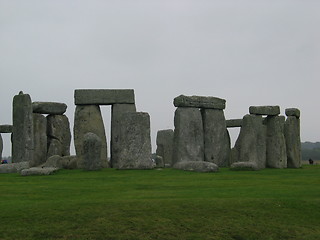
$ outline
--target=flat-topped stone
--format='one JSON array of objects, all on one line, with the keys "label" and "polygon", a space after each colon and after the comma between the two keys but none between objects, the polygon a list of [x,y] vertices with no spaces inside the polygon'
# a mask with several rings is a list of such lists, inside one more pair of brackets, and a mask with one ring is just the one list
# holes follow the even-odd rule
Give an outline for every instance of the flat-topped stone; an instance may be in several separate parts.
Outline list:
[{"label": "flat-topped stone", "polygon": [[241,127],[242,125],[242,119],[228,119],[230,120],[226,120],[226,127],[228,128]]},{"label": "flat-topped stone", "polygon": [[22,170],[20,174],[22,175],[20,176],[24,176],[39,175],[49,175],[57,171],[58,170],[59,170],[58,168],[48,167],[40,168],[42,167],[33,167],[31,168]]},{"label": "flat-topped stone", "polygon": [[219,168],[215,163],[202,161],[183,161],[175,164],[174,167],[176,169],[187,171],[202,172],[218,172]]},{"label": "flat-topped stone", "polygon": [[288,108],[284,110],[286,111],[285,112],[286,116],[294,116],[298,118],[300,117],[300,110],[296,108]]},{"label": "flat-topped stone", "polygon": [[203,108],[207,108],[218,109],[222,110],[226,108],[225,107],[226,100],[219,98],[215,97],[201,96],[189,96],[181,95],[175,98],[174,99],[174,106],[177,107],[186,107]]},{"label": "flat-topped stone", "polygon": [[123,104],[134,104],[135,102],[134,90],[132,89],[76,89],[74,93],[75,106],[76,105],[102,105]]},{"label": "flat-topped stone", "polygon": [[53,102],[34,102],[32,103],[33,113],[48,114],[57,115],[61,115],[65,113],[66,112],[67,106],[65,103]]},{"label": "flat-topped stone", "polygon": [[12,133],[13,125],[0,125],[0,133]]},{"label": "flat-topped stone", "polygon": [[268,115],[272,116],[279,115],[280,113],[280,107],[278,106],[250,106],[249,108],[249,112],[250,114],[261,115]]}]

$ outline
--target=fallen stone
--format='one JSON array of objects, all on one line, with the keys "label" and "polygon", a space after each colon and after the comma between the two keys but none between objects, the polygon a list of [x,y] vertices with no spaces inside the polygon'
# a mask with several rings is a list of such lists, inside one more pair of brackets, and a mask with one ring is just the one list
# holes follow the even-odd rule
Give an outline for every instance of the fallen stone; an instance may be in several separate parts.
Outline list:
[{"label": "fallen stone", "polygon": [[134,104],[135,102],[134,90],[132,89],[79,89],[75,90],[74,95],[75,105],[102,105],[123,104]]},{"label": "fallen stone", "polygon": [[101,151],[101,140],[96,134],[89,132],[84,135],[83,152],[83,165],[85,170],[89,171],[100,170],[102,167],[100,155]]},{"label": "fallen stone", "polygon": [[63,164],[62,157],[59,155],[52,155],[54,156],[50,156],[47,160],[41,167],[50,168],[55,168],[59,169],[63,168]]},{"label": "fallen stone", "polygon": [[22,170],[20,174],[22,175],[20,176],[24,176],[39,175],[50,175],[57,171],[58,169],[59,168],[45,167],[44,168],[38,167],[33,167],[31,168]]},{"label": "fallen stone", "polygon": [[61,115],[65,113],[67,108],[67,106],[65,103],[51,102],[34,102],[32,103],[33,111],[34,113],[45,114],[57,115]]},{"label": "fallen stone", "polygon": [[183,161],[175,164],[174,167],[176,169],[188,171],[201,172],[218,172],[219,168],[216,164],[210,162],[198,161]]},{"label": "fallen stone", "polygon": [[289,109],[285,109],[285,112],[286,116],[293,116],[299,118],[300,118],[300,110],[296,108],[287,108]]},{"label": "fallen stone", "polygon": [[2,164],[0,164],[0,173],[17,173],[24,169],[31,167],[29,166],[29,162],[20,162],[18,163]]},{"label": "fallen stone", "polygon": [[230,169],[233,170],[238,170],[242,171],[251,170],[255,171],[260,169],[259,168],[255,162],[236,162],[232,164],[231,165]]},{"label": "fallen stone", "polygon": [[301,150],[300,129],[300,120],[298,117],[294,116],[288,116],[285,122],[284,133],[286,145],[287,161],[287,167],[290,168],[300,168],[302,160],[301,159]]},{"label": "fallen stone", "polygon": [[67,169],[76,169],[80,168],[78,166],[78,160],[76,156],[63,156],[61,161],[62,163],[62,168]]},{"label": "fallen stone", "polygon": [[230,120],[226,120],[226,127],[228,128],[241,127],[242,125],[242,119],[228,119]]},{"label": "fallen stone", "polygon": [[222,110],[226,108],[225,107],[226,100],[219,98],[215,97],[201,96],[189,96],[181,95],[175,98],[174,99],[174,106],[177,107],[184,107],[203,108],[207,108],[218,109]]},{"label": "fallen stone", "polygon": [[47,158],[47,121],[46,117],[41,114],[35,113],[33,113],[33,117],[34,137],[34,156],[32,161],[30,161],[30,167],[38,166],[39,165],[45,162]]},{"label": "fallen stone", "polygon": [[167,129],[165,130],[160,130],[157,132],[156,143],[157,147],[156,152],[157,155],[162,157],[164,164],[171,166],[172,164],[173,151],[173,147],[174,131],[171,129]]},{"label": "fallen stone", "polygon": [[0,133],[12,133],[13,125],[0,125]]},{"label": "fallen stone", "polygon": [[261,115],[266,115],[275,116],[280,114],[280,107],[278,106],[250,106],[249,108],[249,112],[250,114]]}]

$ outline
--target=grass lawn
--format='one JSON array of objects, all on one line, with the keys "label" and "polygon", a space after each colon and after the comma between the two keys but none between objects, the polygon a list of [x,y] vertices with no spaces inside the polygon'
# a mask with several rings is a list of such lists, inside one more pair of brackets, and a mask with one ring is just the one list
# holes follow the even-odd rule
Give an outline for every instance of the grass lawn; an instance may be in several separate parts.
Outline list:
[{"label": "grass lawn", "polygon": [[23,177],[17,174],[0,174],[0,239],[101,239],[124,240],[138,239],[153,240],[186,239],[195,240],[215,239],[232,240],[277,240],[281,239],[320,240],[320,165],[309,166],[305,165],[302,169],[268,169],[254,172],[231,171],[223,167],[219,173],[202,173],[186,172],[172,169],[156,170],[122,170],[106,169],[94,172],[87,172],[80,170],[61,170],[52,176],[35,176]]}]

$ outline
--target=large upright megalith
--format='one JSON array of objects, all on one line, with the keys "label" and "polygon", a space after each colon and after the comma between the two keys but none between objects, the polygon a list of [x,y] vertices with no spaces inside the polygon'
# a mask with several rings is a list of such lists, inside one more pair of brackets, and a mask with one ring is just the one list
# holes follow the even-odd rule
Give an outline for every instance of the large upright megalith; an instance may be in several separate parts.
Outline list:
[{"label": "large upright megalith", "polygon": [[287,167],[290,168],[297,168],[301,167],[301,150],[300,129],[300,113],[299,109],[294,108],[290,108],[285,110],[285,112],[287,116],[287,118],[285,122],[285,126],[284,131],[286,143],[287,161]]},{"label": "large upright megalith", "polygon": [[3,140],[0,132],[0,160],[2,160],[3,144]]},{"label": "large upright megalith", "polygon": [[29,162],[33,160],[34,144],[33,129],[33,115],[32,104],[31,99],[29,94],[23,94],[23,92],[18,93],[20,94],[14,96],[13,101],[13,118],[12,141],[12,162],[15,163],[19,162],[28,161]]},{"label": "large upright megalith", "polygon": [[165,165],[168,166],[172,166],[173,151],[173,147],[174,131],[171,129],[166,129],[164,130],[160,130],[157,132],[156,143],[157,147],[156,151],[156,155],[161,156]]},{"label": "large upright megalith", "polygon": [[83,156],[82,161],[83,161],[82,165],[84,169],[90,171],[94,170],[98,170],[102,168],[102,164],[100,154],[101,156],[101,148],[102,146],[100,136],[99,138],[96,134],[89,132],[84,135],[83,141],[83,150],[82,154]]},{"label": "large upright megalith", "polygon": [[203,125],[201,113],[198,108],[178,107],[175,112],[174,123],[175,128],[174,133],[174,142],[173,161],[173,165],[178,162],[185,161],[204,161],[204,144]]},{"label": "large upright megalith", "polygon": [[148,113],[140,112],[128,112],[122,114],[122,127],[120,128],[118,140],[121,145],[119,149],[119,156],[118,160],[113,167],[119,169],[149,169],[153,168],[153,163],[151,159],[151,149],[150,126],[150,118]]},{"label": "large upright megalith", "polygon": [[101,140],[101,154],[100,156],[102,164],[102,167],[108,167],[109,165],[107,159],[107,150],[106,135],[103,120],[101,114],[100,107],[97,105],[77,105],[75,110],[74,121],[74,143],[77,157],[80,163],[82,160],[82,153],[84,137],[85,133],[91,132],[97,135]]},{"label": "large upright megalith", "polygon": [[41,114],[37,113],[33,113],[33,117],[34,135],[34,154],[33,161],[30,161],[30,167],[33,167],[38,166],[46,161],[47,157],[47,121],[46,117]]}]

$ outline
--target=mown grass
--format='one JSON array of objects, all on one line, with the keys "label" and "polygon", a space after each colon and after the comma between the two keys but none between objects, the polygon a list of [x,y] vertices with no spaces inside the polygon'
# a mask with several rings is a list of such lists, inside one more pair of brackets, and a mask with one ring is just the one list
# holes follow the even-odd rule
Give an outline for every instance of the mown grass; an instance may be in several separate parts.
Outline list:
[{"label": "mown grass", "polygon": [[199,239],[249,240],[258,239],[266,240],[285,239],[313,240],[320,239],[320,165],[305,166],[301,169],[267,169],[256,172],[244,172],[221,169],[219,173],[202,173],[186,172],[172,169],[156,170],[122,170],[106,169],[95,172],[85,172],[81,170],[62,170],[52,176],[37,176],[23,177],[17,174],[0,174],[0,239],[112,239],[117,240],[150,239],[188,239],[192,240]]}]

